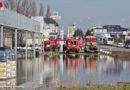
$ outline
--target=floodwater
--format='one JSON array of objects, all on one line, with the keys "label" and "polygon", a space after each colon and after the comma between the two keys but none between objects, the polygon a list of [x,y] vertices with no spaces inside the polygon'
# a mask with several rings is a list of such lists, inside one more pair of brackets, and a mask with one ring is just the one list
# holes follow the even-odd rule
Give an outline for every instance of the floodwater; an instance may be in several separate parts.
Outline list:
[{"label": "floodwater", "polygon": [[83,55],[82,54],[76,55],[75,54],[69,55],[65,55],[61,54],[53,57],[49,57],[48,55],[41,56],[38,58],[26,59],[28,60],[22,59],[18,59],[17,62],[17,71],[16,78],[14,78],[16,87],[17,86],[24,86],[24,88],[40,88],[41,90],[44,89],[44,90],[49,89],[51,90],[59,85],[66,85],[68,86],[73,85],[77,85],[81,86],[86,87],[90,85],[107,84],[105,85],[113,84],[117,84],[117,82],[130,82],[130,61],[125,60],[115,59],[113,57],[104,55],[93,56]]}]

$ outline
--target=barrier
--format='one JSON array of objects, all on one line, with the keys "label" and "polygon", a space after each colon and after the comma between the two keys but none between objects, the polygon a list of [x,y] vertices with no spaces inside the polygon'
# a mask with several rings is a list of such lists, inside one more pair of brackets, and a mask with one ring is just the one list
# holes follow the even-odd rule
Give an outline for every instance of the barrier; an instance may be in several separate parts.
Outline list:
[{"label": "barrier", "polygon": [[101,49],[99,51],[104,54],[111,55],[112,55],[112,51],[111,50],[107,50]]}]

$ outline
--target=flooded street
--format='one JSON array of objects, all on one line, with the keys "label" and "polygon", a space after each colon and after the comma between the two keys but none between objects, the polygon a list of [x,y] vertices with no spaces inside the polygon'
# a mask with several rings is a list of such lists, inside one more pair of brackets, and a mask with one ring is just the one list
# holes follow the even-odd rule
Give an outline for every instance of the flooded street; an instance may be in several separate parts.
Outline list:
[{"label": "flooded street", "polygon": [[117,82],[130,82],[130,77],[129,79],[130,73],[130,61],[115,59],[113,57],[102,55],[97,56],[77,55],[65,55],[61,54],[51,58],[47,55],[41,56],[38,58],[34,59],[30,59],[26,60],[20,59],[17,60],[17,71],[16,82],[16,86],[24,86],[24,88],[41,88],[45,89],[49,88],[50,89],[55,88],[58,84],[65,85],[70,85],[77,84],[77,85],[86,87],[90,85],[105,84],[107,85],[112,84],[117,84]]}]

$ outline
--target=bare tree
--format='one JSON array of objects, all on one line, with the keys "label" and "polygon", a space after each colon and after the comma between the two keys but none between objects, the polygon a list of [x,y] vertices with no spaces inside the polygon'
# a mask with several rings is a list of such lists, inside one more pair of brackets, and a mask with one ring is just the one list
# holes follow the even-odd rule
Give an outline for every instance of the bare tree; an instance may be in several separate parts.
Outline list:
[{"label": "bare tree", "polygon": [[8,0],[9,5],[9,9],[13,10],[15,7],[15,0]]},{"label": "bare tree", "polygon": [[49,4],[47,8],[46,18],[50,18],[51,15],[50,6]]},{"label": "bare tree", "polygon": [[29,5],[30,7],[29,2],[28,0],[23,0],[22,4],[21,5],[22,12],[21,13],[26,16],[29,16]]},{"label": "bare tree", "polygon": [[37,9],[35,0],[6,0],[4,4],[5,4],[5,7],[11,9],[11,10],[15,10],[17,12],[29,17],[32,16],[36,16],[37,10],[36,12]]},{"label": "bare tree", "polygon": [[37,2],[33,1],[31,7],[31,16],[36,16],[37,12],[37,8],[36,3]]},{"label": "bare tree", "polygon": [[18,13],[22,13],[21,6],[21,4],[22,0],[17,0],[16,5],[16,10]]},{"label": "bare tree", "polygon": [[44,16],[44,11],[43,4],[41,2],[40,5],[39,16]]}]

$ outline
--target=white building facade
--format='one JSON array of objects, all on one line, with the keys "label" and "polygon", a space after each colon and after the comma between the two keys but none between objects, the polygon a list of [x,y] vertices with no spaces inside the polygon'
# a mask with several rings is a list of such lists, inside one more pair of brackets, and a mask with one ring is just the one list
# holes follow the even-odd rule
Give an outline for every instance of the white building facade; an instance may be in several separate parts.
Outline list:
[{"label": "white building facade", "polygon": [[102,34],[107,34],[107,29],[101,28],[94,28],[93,31],[94,36]]},{"label": "white building facade", "polygon": [[37,21],[41,23],[40,26],[40,30],[43,34],[44,36],[44,40],[49,40],[50,36],[51,37],[55,39],[57,38],[58,30],[58,23],[54,20],[50,18],[45,18],[42,16],[34,16],[36,17],[32,17],[32,19]]},{"label": "white building facade", "polygon": [[50,18],[44,18],[44,23],[45,21],[44,26],[44,33],[45,39],[47,39],[51,38],[56,39],[58,35],[58,23],[54,20]]},{"label": "white building facade", "polygon": [[[108,35],[107,30],[107,29],[100,27],[95,28],[97,27],[93,28],[93,34],[97,39],[98,40],[103,40],[104,36],[107,35]],[[109,33],[109,35],[110,35],[110,34]]]}]

